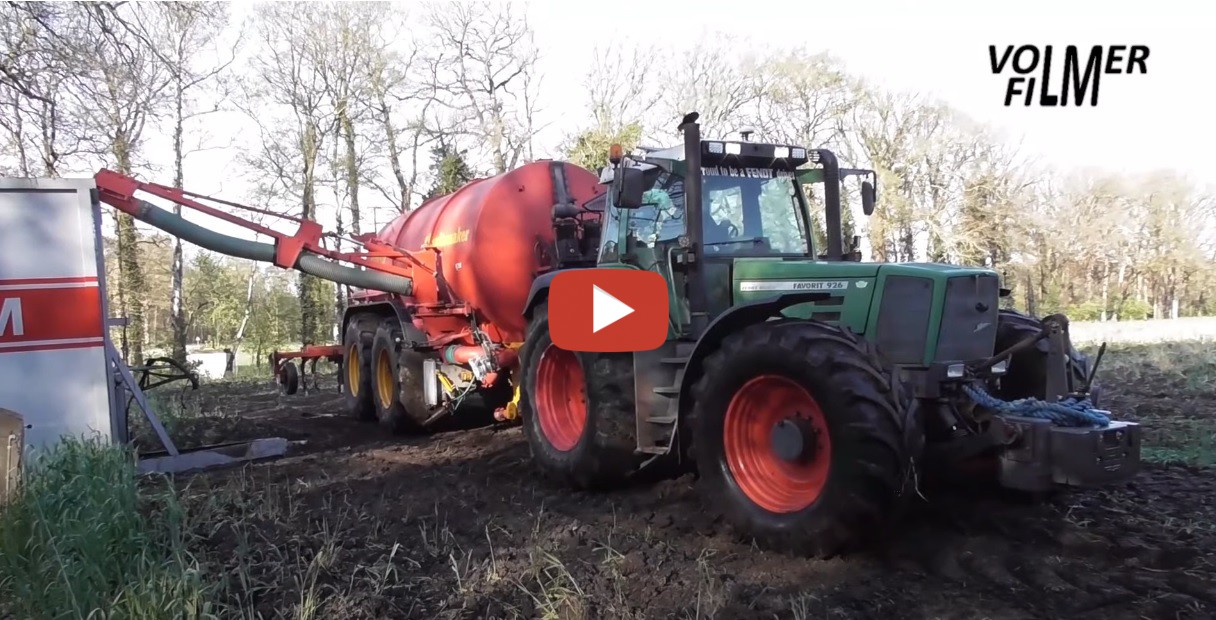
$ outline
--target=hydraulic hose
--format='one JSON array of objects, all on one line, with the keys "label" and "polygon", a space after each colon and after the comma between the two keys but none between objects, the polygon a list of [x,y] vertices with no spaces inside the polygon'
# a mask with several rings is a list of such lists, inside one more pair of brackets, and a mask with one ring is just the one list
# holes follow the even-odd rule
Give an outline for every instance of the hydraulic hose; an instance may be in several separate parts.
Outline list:
[{"label": "hydraulic hose", "polygon": [[[247,240],[219,233],[188,221],[180,216],[144,201],[139,201],[139,208],[134,217],[170,234],[204,248],[221,254],[263,262],[274,262],[276,253],[274,244]],[[412,294],[412,280],[407,277],[342,265],[304,249],[292,266],[301,272],[341,284],[359,288],[408,295]]]}]

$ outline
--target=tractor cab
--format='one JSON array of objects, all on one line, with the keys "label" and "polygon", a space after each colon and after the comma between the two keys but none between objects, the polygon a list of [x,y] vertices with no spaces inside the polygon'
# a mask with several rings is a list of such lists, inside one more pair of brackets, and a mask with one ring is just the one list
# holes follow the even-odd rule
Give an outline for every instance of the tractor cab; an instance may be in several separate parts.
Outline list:
[{"label": "tractor cab", "polygon": [[[696,123],[684,125],[685,145],[662,149],[641,149],[627,158],[615,145],[600,180],[610,187],[603,200],[603,233],[600,240],[599,264],[621,264],[660,273],[668,282],[675,337],[697,338],[710,322],[738,303],[785,290],[805,291],[840,285],[828,263],[861,262],[857,239],[846,253],[841,236],[842,179],[859,177],[863,213],[872,213],[876,199],[874,171],[840,168],[832,151],[793,145],[744,141],[702,140]],[[814,186],[823,200],[826,248],[815,247],[811,215],[820,207],[812,205],[804,188]],[[864,332],[870,291],[858,290],[848,322],[859,332]],[[856,278],[874,278],[875,265],[840,267]],[[805,305],[786,312],[792,316],[811,316],[815,309]],[[827,281],[816,281],[824,274],[833,277]],[[840,319],[839,308],[828,308]]]}]

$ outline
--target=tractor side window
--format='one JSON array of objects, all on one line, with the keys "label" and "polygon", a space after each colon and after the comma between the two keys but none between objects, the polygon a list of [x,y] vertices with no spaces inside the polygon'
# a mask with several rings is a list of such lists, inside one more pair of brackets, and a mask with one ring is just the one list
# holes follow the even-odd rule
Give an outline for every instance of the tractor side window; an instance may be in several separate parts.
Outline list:
[{"label": "tractor side window", "polygon": [[672,242],[685,232],[684,214],[683,179],[677,176],[664,173],[657,177],[654,183],[643,195],[643,207],[631,211],[629,219],[629,231],[631,236],[648,247],[654,247],[661,242]]}]

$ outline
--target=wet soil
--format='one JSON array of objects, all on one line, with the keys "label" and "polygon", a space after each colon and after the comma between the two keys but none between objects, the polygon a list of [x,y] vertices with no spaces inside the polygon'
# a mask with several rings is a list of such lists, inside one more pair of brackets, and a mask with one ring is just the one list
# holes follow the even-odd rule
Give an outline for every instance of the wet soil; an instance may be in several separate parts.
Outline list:
[{"label": "wet soil", "polygon": [[[270,385],[246,384],[236,387],[205,386],[198,396],[240,414],[230,438],[280,436],[296,441],[286,458],[189,477],[196,511],[210,510],[205,556],[232,577],[234,602],[270,617],[300,617],[307,608],[324,618],[488,618],[511,617],[596,618],[1216,618],[1216,470],[1150,463],[1134,482],[1100,490],[1063,492],[1035,502],[1003,496],[937,492],[920,502],[883,549],[841,559],[814,561],[754,548],[708,511],[692,476],[606,493],[578,493],[552,485],[535,474],[521,429],[487,427],[408,438],[387,437],[376,425],[343,418],[336,392],[280,397]],[[1157,403],[1152,415],[1195,415],[1197,405],[1216,411],[1214,402],[1175,407]],[[1112,397],[1135,412],[1133,390]]]}]

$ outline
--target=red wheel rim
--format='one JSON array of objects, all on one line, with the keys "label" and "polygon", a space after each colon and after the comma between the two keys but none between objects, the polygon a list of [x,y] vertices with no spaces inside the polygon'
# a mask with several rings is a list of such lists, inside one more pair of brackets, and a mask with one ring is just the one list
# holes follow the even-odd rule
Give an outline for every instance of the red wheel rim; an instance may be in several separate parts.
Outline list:
[{"label": "red wheel rim", "polygon": [[[818,499],[827,480],[831,459],[831,444],[825,417],[817,402],[807,390],[793,380],[777,375],[761,375],[748,381],[735,393],[727,407],[724,423],[724,456],[730,472],[742,492],[755,504],[773,513],[790,513],[805,509]],[[812,435],[805,440],[812,446],[808,456],[796,461],[784,460],[774,451],[772,433],[777,423],[791,419],[800,419]]]},{"label": "red wheel rim", "polygon": [[541,430],[545,437],[554,448],[563,452],[573,449],[578,443],[585,428],[587,413],[584,373],[576,354],[550,344],[542,353],[538,364],[536,392],[536,411]]}]

